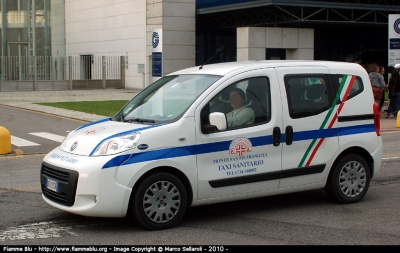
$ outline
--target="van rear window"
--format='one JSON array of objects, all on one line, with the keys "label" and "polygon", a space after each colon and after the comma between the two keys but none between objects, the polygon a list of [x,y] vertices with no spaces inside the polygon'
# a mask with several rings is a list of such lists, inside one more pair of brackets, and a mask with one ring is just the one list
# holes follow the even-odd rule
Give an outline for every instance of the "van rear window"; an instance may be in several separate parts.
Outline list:
[{"label": "van rear window", "polygon": [[[339,74],[303,74],[299,75],[287,75],[284,79],[288,102],[290,118],[300,118],[307,117],[319,114],[327,110],[331,107],[335,94],[339,91],[342,80],[349,75]],[[348,100],[362,93],[364,89],[362,79],[357,75],[347,98]],[[338,101],[339,104],[342,101]]]},{"label": "van rear window", "polygon": [[300,75],[288,75],[284,77],[289,109],[289,115],[293,118],[300,118],[307,117],[319,114],[329,109],[332,102],[332,98],[329,87],[328,76],[324,74],[304,74]]},{"label": "van rear window", "polygon": [[[351,89],[349,95],[347,99],[348,100],[354,97],[363,92],[364,88],[364,86],[362,80],[359,76],[357,76]],[[343,79],[344,75],[342,74],[334,74],[330,76],[332,76],[332,80],[335,93],[337,92]]]}]

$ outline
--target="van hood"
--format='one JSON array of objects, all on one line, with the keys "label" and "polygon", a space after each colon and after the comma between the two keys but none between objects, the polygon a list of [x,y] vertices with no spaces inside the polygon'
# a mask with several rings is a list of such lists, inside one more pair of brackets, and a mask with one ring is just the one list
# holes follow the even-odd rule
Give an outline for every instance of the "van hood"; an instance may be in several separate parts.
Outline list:
[{"label": "van hood", "polygon": [[88,156],[92,156],[95,151],[101,144],[114,138],[130,135],[137,133],[141,133],[145,131],[162,125],[147,125],[131,123],[125,123],[116,121],[112,121],[108,118],[106,119],[90,123],[82,126],[78,128],[69,134],[64,140],[60,146],[60,149],[66,152],[77,155]]}]

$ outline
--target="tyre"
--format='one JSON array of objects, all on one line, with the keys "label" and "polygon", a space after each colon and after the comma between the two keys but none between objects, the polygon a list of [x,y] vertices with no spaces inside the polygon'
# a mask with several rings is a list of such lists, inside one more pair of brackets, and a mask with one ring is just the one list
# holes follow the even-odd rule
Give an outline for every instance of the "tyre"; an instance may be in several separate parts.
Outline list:
[{"label": "tyre", "polygon": [[341,158],[334,166],[329,176],[327,181],[326,190],[329,196],[334,200],[338,202],[346,204],[358,202],[364,197],[368,190],[370,183],[370,168],[365,159],[358,155],[354,154],[350,154]]},{"label": "tyre", "polygon": [[171,228],[178,224],[178,223],[184,215],[187,204],[187,194],[183,183],[175,176],[171,174],[162,172],[151,175],[144,179],[134,193],[132,202],[133,217],[136,223],[145,228],[151,230],[158,230]]}]

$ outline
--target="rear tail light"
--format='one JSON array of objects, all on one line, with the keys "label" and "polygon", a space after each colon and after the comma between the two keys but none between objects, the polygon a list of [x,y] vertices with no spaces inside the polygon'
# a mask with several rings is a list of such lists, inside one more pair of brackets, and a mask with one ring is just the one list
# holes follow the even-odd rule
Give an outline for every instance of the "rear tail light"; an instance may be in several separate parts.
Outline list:
[{"label": "rear tail light", "polygon": [[380,136],[380,114],[379,105],[376,103],[373,104],[374,118],[374,125],[377,136]]}]

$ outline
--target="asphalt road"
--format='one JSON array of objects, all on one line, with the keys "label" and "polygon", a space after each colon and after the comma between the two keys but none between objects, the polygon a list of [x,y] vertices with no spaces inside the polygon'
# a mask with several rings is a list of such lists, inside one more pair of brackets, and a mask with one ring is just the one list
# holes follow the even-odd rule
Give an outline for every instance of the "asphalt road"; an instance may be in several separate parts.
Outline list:
[{"label": "asphalt road", "polygon": [[62,140],[69,132],[88,122],[85,121],[72,119],[59,116],[49,115],[45,113],[35,112],[23,109],[9,107],[0,105],[0,125],[6,128],[11,133],[12,150],[20,154],[42,154],[47,153],[59,145]]},{"label": "asphalt road", "polygon": [[0,158],[1,167],[0,210],[2,217],[0,224],[0,245],[179,245],[398,245],[400,241],[400,217],[398,212],[400,205],[399,185],[400,181],[399,171],[400,159],[385,159],[380,175],[373,179],[368,193],[361,202],[350,205],[342,205],[331,202],[324,191],[320,190],[213,205],[189,208],[180,225],[170,230],[150,232],[141,229],[128,219],[89,218],[67,213],[49,206],[42,200],[39,185],[39,169],[42,157],[41,155]]},{"label": "asphalt road", "polygon": [[[400,187],[400,148],[398,144],[400,132],[388,132],[382,134],[384,146],[384,157],[380,173],[371,182],[371,186],[367,194],[361,202],[349,205],[342,205],[332,202],[323,190],[312,191],[205,206],[189,208],[179,226],[170,230],[149,232],[141,229],[127,218],[112,219],[102,218],[89,218],[68,213],[49,206],[42,200],[39,183],[39,172],[43,154],[0,156],[0,245],[211,245],[400,245]],[[41,124],[40,132],[51,131],[56,128],[61,132],[71,130],[81,123],[58,118],[52,119],[39,119],[35,122],[26,119],[26,125]],[[24,119],[25,115],[13,115],[15,118]],[[13,122],[11,116],[5,122]],[[3,113],[0,117],[3,120]]]}]

